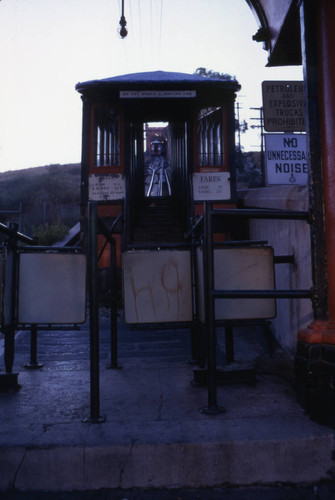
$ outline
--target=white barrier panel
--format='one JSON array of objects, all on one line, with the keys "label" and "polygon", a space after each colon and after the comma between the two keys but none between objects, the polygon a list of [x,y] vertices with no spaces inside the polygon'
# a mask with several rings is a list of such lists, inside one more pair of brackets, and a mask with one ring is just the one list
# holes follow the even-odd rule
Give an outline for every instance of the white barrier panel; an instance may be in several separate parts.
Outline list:
[{"label": "white barrier panel", "polygon": [[[273,290],[275,287],[273,257],[273,249],[270,247],[238,247],[234,248],[222,248],[214,250],[214,287],[218,290]],[[215,316],[217,320],[265,319],[273,318],[276,314],[276,306],[275,299],[271,298],[265,299],[258,299],[227,298],[223,299],[215,299]],[[198,283],[200,318],[201,322],[205,322],[204,305],[203,272],[203,260],[202,251],[200,248],[197,253],[198,267]]]},{"label": "white barrier panel", "polygon": [[84,254],[42,253],[21,253],[19,260],[19,287],[18,318],[19,323],[40,324],[76,324],[85,322],[86,270],[86,258]]},{"label": "white barrier panel", "polygon": [[174,322],[187,322],[192,320],[191,260],[190,252],[173,250],[132,251],[123,253],[123,284],[125,319],[126,323],[151,323]]}]

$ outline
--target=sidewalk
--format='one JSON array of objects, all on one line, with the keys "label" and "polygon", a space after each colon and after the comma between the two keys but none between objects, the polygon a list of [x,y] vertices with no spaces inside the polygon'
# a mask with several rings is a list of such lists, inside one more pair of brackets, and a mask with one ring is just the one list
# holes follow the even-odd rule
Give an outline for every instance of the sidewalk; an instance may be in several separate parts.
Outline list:
[{"label": "sidewalk", "polygon": [[[38,333],[38,361],[45,363],[41,370],[26,370],[23,365],[30,360],[30,332],[25,330],[17,334],[14,371],[19,373],[20,391],[10,394],[0,394],[0,489],[35,490],[88,490],[106,488],[198,488],[225,485],[240,485],[284,483],[310,483],[332,478],[335,472],[333,459],[334,433],[332,429],[312,423],[295,401],[290,365],[284,353],[278,350],[270,357],[264,337],[256,328],[242,328],[235,337],[235,353],[237,361],[257,361],[257,382],[253,385],[227,385],[218,389],[218,402],[227,411],[215,416],[203,415],[198,409],[207,405],[207,388],[193,386],[193,366],[187,363],[190,359],[189,329],[133,330],[119,319],[119,361],[123,369],[113,370],[105,368],[110,360],[109,320],[107,312],[102,309],[100,325],[101,354],[100,385],[100,408],[107,421],[100,424],[83,423],[82,418],[90,416],[90,355],[88,326],[84,326],[78,331],[42,331]],[[223,330],[218,329],[219,363],[224,342]],[[1,371],[4,365],[1,357]]]}]

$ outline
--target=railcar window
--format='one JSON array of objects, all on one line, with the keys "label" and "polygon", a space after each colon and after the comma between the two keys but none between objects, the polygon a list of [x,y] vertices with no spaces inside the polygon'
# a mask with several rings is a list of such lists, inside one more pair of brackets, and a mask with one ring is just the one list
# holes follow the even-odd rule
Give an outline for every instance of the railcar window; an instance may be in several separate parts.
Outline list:
[{"label": "railcar window", "polygon": [[212,166],[223,166],[224,164],[223,124],[223,110],[219,107],[214,107],[202,109],[198,115],[197,135],[198,151],[198,166],[203,167]]},{"label": "railcar window", "polygon": [[95,153],[94,151],[95,164],[97,167],[106,166],[117,166],[120,162],[120,152],[119,129],[119,118],[114,109],[97,108],[99,109],[95,109],[94,120],[95,142]]}]

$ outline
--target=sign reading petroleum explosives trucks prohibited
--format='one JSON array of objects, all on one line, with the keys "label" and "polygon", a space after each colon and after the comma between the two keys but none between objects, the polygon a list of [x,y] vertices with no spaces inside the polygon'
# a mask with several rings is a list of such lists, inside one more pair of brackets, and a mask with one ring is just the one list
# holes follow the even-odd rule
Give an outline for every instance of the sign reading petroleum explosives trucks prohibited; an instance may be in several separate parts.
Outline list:
[{"label": "sign reading petroleum explosives trucks prohibited", "polygon": [[268,185],[279,184],[289,184],[306,185],[308,182],[308,170],[306,146],[306,134],[265,134],[266,181]]},{"label": "sign reading petroleum explosives trucks prohibited", "polygon": [[268,132],[303,132],[306,130],[305,121],[305,112],[304,85],[302,81],[262,81],[263,104],[264,120],[264,129]]}]

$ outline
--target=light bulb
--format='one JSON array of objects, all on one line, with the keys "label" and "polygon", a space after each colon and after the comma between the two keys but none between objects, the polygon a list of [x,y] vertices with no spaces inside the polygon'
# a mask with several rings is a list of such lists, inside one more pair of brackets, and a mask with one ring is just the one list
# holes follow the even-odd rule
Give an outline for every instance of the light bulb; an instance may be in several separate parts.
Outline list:
[{"label": "light bulb", "polygon": [[127,36],[128,32],[126,28],[126,24],[127,24],[126,20],[124,16],[121,16],[120,21],[119,23],[120,27],[118,31],[119,34],[121,38],[125,38]]}]

